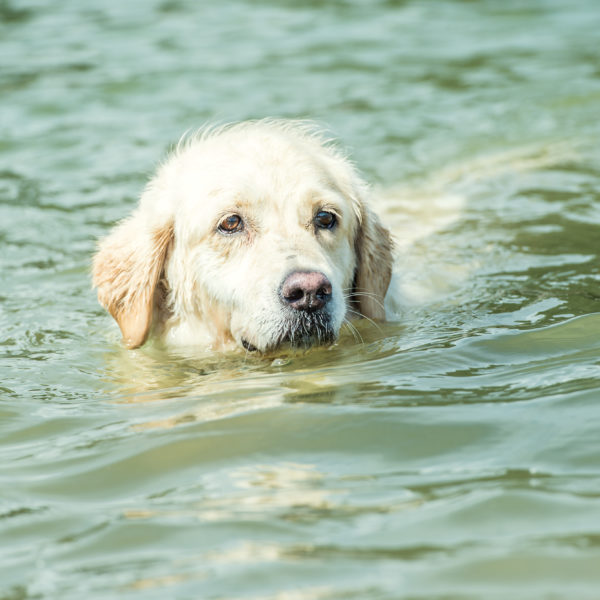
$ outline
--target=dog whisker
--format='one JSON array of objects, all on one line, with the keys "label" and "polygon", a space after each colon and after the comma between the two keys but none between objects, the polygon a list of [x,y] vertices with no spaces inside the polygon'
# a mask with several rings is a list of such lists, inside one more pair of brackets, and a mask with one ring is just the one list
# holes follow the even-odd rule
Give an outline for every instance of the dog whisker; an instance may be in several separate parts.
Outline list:
[{"label": "dog whisker", "polygon": [[377,329],[379,333],[383,333],[383,331],[381,327],[377,322],[361,313],[361,312],[348,308],[347,311],[349,313],[360,318],[364,319],[372,325]]},{"label": "dog whisker", "polygon": [[384,310],[384,305],[380,298],[375,294],[364,292],[353,292],[347,297],[351,298],[362,297],[368,298],[375,303]]},{"label": "dog whisker", "polygon": [[359,342],[364,345],[364,341],[360,333],[356,327],[347,319],[345,318],[343,323],[342,326],[348,328],[348,329],[351,333],[353,336],[355,341]]}]

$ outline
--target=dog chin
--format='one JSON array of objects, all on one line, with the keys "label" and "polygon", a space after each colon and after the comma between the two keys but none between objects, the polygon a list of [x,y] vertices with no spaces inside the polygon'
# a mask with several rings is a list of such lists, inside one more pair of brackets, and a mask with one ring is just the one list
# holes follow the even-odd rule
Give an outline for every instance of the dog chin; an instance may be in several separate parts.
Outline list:
[{"label": "dog chin", "polygon": [[287,316],[276,328],[269,340],[254,341],[250,336],[241,338],[241,344],[244,349],[250,352],[270,353],[288,349],[308,349],[315,346],[323,346],[330,345],[336,341],[338,333],[333,324],[331,317],[328,313],[317,312]]}]

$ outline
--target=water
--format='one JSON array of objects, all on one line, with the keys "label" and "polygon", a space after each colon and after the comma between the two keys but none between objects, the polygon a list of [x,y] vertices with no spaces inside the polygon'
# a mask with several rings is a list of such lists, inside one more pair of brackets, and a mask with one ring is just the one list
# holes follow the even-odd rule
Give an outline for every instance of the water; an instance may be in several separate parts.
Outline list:
[{"label": "water", "polygon": [[[553,1],[303,1],[235,0],[227,3],[180,0],[88,3],[3,0],[0,4],[0,211],[2,252],[0,258],[0,599],[37,598],[240,598],[285,600],[433,598],[600,598],[600,151],[600,9],[595,0]],[[131,209],[150,172],[185,130],[209,122],[269,116],[311,117],[331,126],[375,188],[379,209],[396,235],[403,312],[397,323],[358,326],[362,341],[345,332],[337,346],[275,361],[231,355],[184,357],[151,346],[132,353],[121,348],[114,323],[98,306],[88,278],[94,242]]]}]

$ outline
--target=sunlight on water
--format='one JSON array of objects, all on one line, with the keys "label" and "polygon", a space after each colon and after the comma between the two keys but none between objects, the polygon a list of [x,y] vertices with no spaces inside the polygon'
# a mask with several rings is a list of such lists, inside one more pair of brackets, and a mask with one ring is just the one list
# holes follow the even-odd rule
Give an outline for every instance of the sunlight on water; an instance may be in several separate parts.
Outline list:
[{"label": "sunlight on water", "polygon": [[[571,3],[374,1],[193,3],[185,0],[89,5],[68,0],[59,4],[0,2],[0,37],[3,134],[0,144],[1,275],[0,304],[0,487],[0,600],[55,598],[200,598],[289,600],[427,598],[597,598],[600,587],[600,445],[600,243],[599,63],[600,11],[592,0]],[[205,124],[266,116],[311,118],[328,125],[373,186],[374,203],[396,239],[396,268],[388,308],[396,319],[386,323],[358,322],[331,347],[266,356],[172,350],[153,342],[136,352],[123,349],[115,323],[100,308],[90,287],[90,260],[96,241],[133,207],[150,173],[185,131]]]}]

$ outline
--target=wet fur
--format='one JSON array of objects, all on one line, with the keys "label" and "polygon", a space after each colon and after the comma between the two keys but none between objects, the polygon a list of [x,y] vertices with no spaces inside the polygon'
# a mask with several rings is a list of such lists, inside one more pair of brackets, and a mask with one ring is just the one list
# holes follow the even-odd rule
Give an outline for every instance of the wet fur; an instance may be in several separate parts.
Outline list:
[{"label": "wet fur", "polygon": [[[343,322],[354,314],[381,321],[386,316],[382,305],[391,278],[392,244],[389,233],[367,203],[367,188],[350,163],[313,127],[293,122],[272,120],[243,123],[208,131],[183,141],[150,182],[134,212],[100,242],[93,263],[93,285],[97,288],[99,301],[117,321],[127,348],[140,347],[152,332],[170,343],[224,349],[249,345],[265,352],[286,344],[306,346],[334,342]],[[333,282],[335,301],[327,314],[299,315],[281,305],[276,292],[285,275],[296,268],[323,271]],[[220,218],[233,210],[242,213],[249,226],[243,235],[224,236],[215,232]],[[320,207],[331,207],[340,213],[340,227],[334,232],[312,231],[312,216]]]}]

